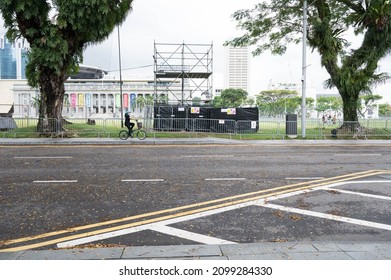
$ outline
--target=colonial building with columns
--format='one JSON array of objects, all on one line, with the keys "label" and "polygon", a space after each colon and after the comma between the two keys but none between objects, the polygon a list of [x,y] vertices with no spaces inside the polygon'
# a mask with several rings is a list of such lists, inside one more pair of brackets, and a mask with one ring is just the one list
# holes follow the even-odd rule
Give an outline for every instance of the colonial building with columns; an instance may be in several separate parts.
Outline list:
[{"label": "colonial building with columns", "polygon": [[[161,94],[155,97],[154,90],[154,80],[123,80],[121,89],[120,81],[108,79],[97,80],[79,79],[70,79],[65,84],[65,91],[63,114],[64,117],[78,118],[90,118],[94,117],[109,118],[121,117],[121,104],[124,111],[128,111],[137,116],[142,115],[145,105],[151,105],[155,102],[168,102],[168,96]],[[13,104],[8,104],[9,106],[14,105],[13,117],[38,117],[38,111],[39,90],[29,87],[25,80],[5,81],[7,82],[0,81],[0,88],[8,90],[2,90],[4,95],[6,91],[13,96]],[[2,106],[6,106],[7,104],[1,104]],[[121,102],[121,94],[122,96],[122,105]]]}]

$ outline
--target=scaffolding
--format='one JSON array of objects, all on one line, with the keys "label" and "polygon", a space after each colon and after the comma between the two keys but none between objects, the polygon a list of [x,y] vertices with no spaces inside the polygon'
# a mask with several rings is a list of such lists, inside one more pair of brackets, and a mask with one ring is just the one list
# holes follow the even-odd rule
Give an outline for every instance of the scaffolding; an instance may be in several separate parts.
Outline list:
[{"label": "scaffolding", "polygon": [[213,62],[213,44],[166,44],[154,42],[154,93],[155,103],[159,103],[160,97],[168,97],[169,104],[191,105],[194,97],[198,102],[207,103],[212,99],[212,84]]}]

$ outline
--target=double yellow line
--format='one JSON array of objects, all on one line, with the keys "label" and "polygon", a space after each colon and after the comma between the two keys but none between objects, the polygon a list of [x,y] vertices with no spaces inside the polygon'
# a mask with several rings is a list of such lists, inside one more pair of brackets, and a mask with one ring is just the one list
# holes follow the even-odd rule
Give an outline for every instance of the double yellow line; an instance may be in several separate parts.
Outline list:
[{"label": "double yellow line", "polygon": [[[338,176],[330,178],[315,180],[308,182],[304,182],[282,186],[223,198],[167,209],[103,222],[80,226],[58,231],[50,232],[38,235],[10,240],[1,243],[0,246],[7,247],[14,244],[17,246],[1,249],[0,252],[11,252],[34,249],[72,240],[134,227],[199,213],[265,198],[278,195],[317,187],[335,183],[357,179],[391,172],[379,169],[361,172]],[[89,230],[95,228],[102,228],[77,234],[72,234],[76,232]],[[32,242],[37,240],[38,242],[25,245],[18,245],[24,243]],[[38,241],[41,239],[45,239],[53,237],[55,238],[44,241]],[[115,226],[115,224],[123,223],[133,221],[133,222]],[[71,234],[67,236],[59,237],[59,235]]]}]

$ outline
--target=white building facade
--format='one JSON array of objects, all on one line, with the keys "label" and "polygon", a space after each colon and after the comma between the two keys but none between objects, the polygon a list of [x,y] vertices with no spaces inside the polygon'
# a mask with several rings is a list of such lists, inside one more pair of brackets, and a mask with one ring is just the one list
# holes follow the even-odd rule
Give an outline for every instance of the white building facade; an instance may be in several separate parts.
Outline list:
[{"label": "white building facade", "polygon": [[249,64],[249,47],[235,47],[229,46],[226,50],[226,58],[225,81],[225,88],[229,88],[242,89],[249,92],[249,83],[250,85],[249,77],[250,77],[249,73],[250,69]]},{"label": "white building facade", "polygon": [[[122,80],[122,91],[118,80],[102,80],[68,80],[65,84],[65,90],[63,116],[73,118],[90,118],[94,117],[105,118],[116,118],[121,116],[121,104],[124,112],[129,111],[135,116],[142,116],[143,112],[143,108],[147,105],[151,105],[156,101],[161,103],[169,99],[161,94],[155,97],[154,90],[154,84],[153,80]],[[29,87],[26,80],[17,80],[5,82],[0,80],[0,88],[8,87],[8,91],[3,94],[13,95],[13,104],[1,104],[0,105],[9,108],[13,105],[14,109],[13,117],[38,117],[38,106],[37,101],[40,95],[39,90]],[[121,94],[122,96],[122,105],[121,102]]]}]

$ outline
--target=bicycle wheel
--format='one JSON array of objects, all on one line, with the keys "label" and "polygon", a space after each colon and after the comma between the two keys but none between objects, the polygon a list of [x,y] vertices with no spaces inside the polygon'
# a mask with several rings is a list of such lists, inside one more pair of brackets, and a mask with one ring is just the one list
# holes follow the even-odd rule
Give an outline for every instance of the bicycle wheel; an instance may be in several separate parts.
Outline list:
[{"label": "bicycle wheel", "polygon": [[145,131],[141,130],[138,130],[137,133],[137,138],[141,140],[144,140],[146,137],[147,136]]},{"label": "bicycle wheel", "polygon": [[126,140],[129,136],[128,131],[124,130],[123,130],[119,132],[119,138],[123,140]]}]

